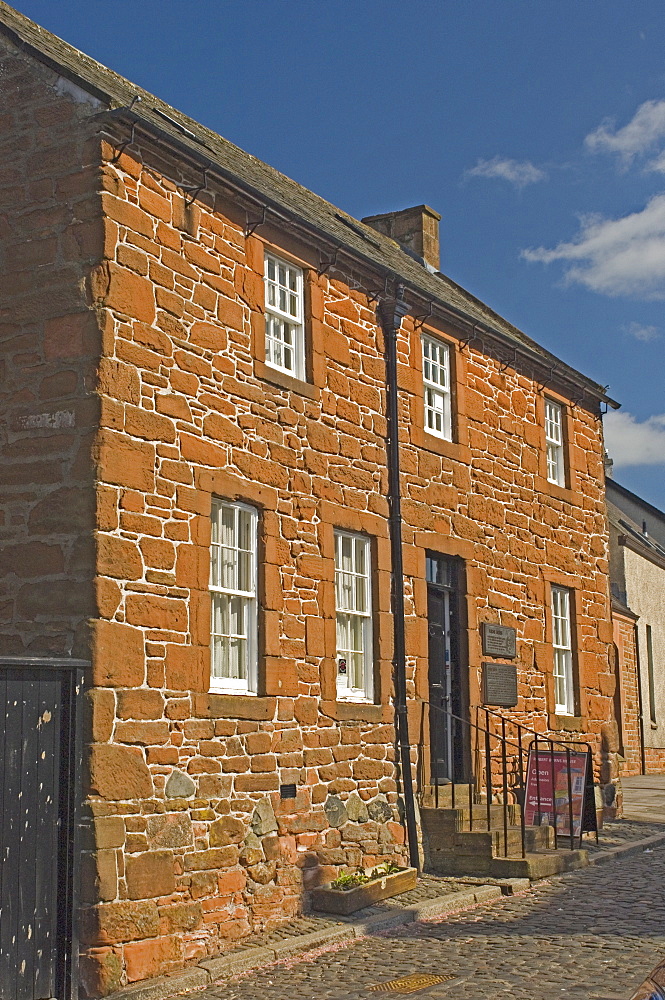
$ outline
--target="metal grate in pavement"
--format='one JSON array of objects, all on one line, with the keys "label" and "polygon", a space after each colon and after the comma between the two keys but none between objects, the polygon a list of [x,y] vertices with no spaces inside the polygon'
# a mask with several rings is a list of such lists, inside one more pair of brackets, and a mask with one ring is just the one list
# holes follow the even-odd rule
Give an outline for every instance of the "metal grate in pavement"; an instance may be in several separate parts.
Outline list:
[{"label": "metal grate in pavement", "polygon": [[395,979],[368,987],[368,991],[389,993],[412,994],[421,990],[427,987],[434,986],[452,979],[457,978],[455,974],[444,975],[444,976],[428,974],[414,973]]}]

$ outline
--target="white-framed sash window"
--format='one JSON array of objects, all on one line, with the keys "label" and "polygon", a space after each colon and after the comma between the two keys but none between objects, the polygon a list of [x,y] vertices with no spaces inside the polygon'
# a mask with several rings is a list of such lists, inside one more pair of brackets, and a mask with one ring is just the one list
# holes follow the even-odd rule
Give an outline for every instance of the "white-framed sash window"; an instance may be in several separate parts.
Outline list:
[{"label": "white-framed sash window", "polygon": [[363,535],[342,531],[335,531],[335,579],[337,646],[336,660],[337,676],[337,697],[341,700],[349,700],[369,702],[373,701],[373,671],[370,540]]},{"label": "white-framed sash window", "polygon": [[452,440],[452,424],[450,378],[450,351],[447,344],[428,336],[422,336],[424,399],[424,426],[426,431],[445,440]]},{"label": "white-framed sash window", "polygon": [[561,405],[551,400],[545,399],[545,427],[547,474],[547,481],[561,486],[565,486],[564,443],[563,438],[563,410]]},{"label": "white-framed sash window", "polygon": [[575,707],[570,597],[570,592],[567,588],[552,586],[551,590],[552,610],[552,635],[554,659],[555,710],[557,714],[574,715]]},{"label": "white-framed sash window", "polygon": [[304,293],[303,270],[270,254],[266,254],[264,275],[265,287],[265,356],[266,364],[299,379],[305,379],[304,310]]},{"label": "white-framed sash window", "polygon": [[256,509],[244,504],[215,499],[212,506],[211,561],[210,586],[212,609],[210,691],[241,693],[257,693],[257,536],[258,514]]}]

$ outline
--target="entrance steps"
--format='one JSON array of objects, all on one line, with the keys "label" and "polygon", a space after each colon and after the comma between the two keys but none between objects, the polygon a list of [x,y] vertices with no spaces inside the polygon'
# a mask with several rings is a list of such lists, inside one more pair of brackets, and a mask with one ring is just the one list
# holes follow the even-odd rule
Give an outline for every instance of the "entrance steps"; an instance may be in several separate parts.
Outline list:
[{"label": "entrance steps", "polygon": [[[588,856],[586,850],[555,849],[554,827],[550,826],[530,826],[525,828],[525,857],[522,857],[520,806],[515,803],[507,805],[505,818],[503,804],[490,804],[488,829],[488,806],[480,802],[469,804],[469,785],[455,787],[455,808],[452,807],[452,786],[438,788],[439,807],[435,807],[436,789],[425,789],[422,797],[421,818],[427,870],[440,875],[470,875],[477,876],[542,878],[588,865]],[[508,825],[507,832],[504,826],[506,818]]]}]

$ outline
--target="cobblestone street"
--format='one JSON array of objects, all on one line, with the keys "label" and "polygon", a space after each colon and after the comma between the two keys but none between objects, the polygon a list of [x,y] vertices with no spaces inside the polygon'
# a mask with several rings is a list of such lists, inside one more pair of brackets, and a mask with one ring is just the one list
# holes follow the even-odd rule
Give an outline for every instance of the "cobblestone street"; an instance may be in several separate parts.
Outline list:
[{"label": "cobblestone street", "polygon": [[411,973],[425,973],[456,978],[425,989],[414,995],[435,998],[464,996],[465,1000],[483,1000],[496,995],[512,1000],[537,1000],[557,998],[627,998],[665,951],[665,847],[583,870],[559,879],[542,882],[529,892],[432,922],[415,924],[313,957],[276,965],[225,981],[190,996],[196,1000],[291,1000],[300,999],[357,1000],[371,996],[368,987]]}]

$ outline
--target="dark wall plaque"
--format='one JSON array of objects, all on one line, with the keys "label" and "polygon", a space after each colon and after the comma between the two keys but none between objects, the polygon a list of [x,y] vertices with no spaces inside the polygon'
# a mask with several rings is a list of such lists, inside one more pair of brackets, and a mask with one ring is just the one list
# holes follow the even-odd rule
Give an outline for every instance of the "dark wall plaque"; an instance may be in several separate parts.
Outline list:
[{"label": "dark wall plaque", "polygon": [[517,678],[517,669],[515,665],[511,664],[484,662],[482,666],[483,670],[483,703],[489,705],[503,707],[514,707],[518,701]]},{"label": "dark wall plaque", "polygon": [[493,656],[512,659],[516,657],[516,632],[515,628],[487,623],[482,623],[482,649],[483,655]]}]

